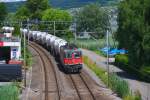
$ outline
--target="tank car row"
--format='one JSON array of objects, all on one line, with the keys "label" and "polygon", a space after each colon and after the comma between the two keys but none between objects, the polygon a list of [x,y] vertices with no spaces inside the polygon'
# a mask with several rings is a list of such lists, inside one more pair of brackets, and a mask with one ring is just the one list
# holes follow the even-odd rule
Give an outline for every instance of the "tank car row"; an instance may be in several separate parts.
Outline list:
[{"label": "tank car row", "polygon": [[28,38],[33,41],[34,41],[39,44],[43,46],[49,51],[50,51],[50,52],[60,63],[63,70],[68,73],[80,72],[80,71],[82,68],[82,54],[81,50],[74,45],[69,44],[66,40],[60,38],[53,35],[46,33],[48,32],[34,31],[29,31],[26,29],[21,29],[21,33],[25,35]]},{"label": "tank car row", "polygon": [[14,27],[9,27],[6,26],[2,27],[2,30],[6,32],[13,32],[14,31]]}]

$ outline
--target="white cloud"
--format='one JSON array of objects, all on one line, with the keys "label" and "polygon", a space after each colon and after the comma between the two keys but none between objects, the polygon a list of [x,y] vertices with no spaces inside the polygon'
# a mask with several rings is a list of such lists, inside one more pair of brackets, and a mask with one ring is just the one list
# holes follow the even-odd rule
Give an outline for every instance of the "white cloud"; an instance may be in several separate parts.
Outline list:
[{"label": "white cloud", "polygon": [[0,2],[12,2],[23,1],[27,1],[25,0],[0,0]]}]

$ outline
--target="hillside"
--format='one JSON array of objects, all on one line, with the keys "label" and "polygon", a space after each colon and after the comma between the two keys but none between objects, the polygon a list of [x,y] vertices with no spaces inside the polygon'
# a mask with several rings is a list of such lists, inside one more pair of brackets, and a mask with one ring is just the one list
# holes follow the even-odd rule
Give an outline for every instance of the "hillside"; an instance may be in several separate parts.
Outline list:
[{"label": "hillside", "polygon": [[[71,8],[80,7],[89,3],[95,2],[99,2],[102,6],[113,4],[119,3],[117,2],[121,0],[50,0],[50,5],[53,7],[67,9]],[[6,3],[7,7],[9,12],[15,12],[17,8],[26,3],[24,2],[8,2],[10,3]]]}]

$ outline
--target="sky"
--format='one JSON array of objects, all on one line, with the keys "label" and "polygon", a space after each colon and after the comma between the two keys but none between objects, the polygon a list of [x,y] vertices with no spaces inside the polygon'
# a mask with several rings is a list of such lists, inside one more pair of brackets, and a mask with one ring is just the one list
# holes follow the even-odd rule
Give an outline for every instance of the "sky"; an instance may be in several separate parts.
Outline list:
[{"label": "sky", "polygon": [[0,0],[0,2],[12,2],[23,1],[27,1],[25,0]]}]

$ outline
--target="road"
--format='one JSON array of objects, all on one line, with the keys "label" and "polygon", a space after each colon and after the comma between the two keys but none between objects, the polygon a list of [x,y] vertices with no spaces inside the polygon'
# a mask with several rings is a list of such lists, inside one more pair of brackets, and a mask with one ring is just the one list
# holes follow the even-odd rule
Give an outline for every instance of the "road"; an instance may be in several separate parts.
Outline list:
[{"label": "road", "polygon": [[[128,73],[113,65],[108,66],[110,67],[110,71],[113,72],[114,72],[119,76],[128,82],[129,86],[133,93],[134,92],[138,90],[141,94],[142,96],[142,100],[150,100],[150,83],[143,82],[138,80],[136,77],[136,76],[131,75]],[[83,53],[83,55],[88,56],[94,63],[95,61],[97,65],[102,68],[106,70],[107,70],[106,63],[106,58],[99,55],[91,51],[84,49],[82,49]]]}]

